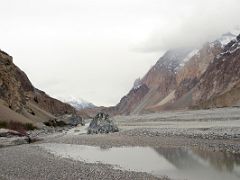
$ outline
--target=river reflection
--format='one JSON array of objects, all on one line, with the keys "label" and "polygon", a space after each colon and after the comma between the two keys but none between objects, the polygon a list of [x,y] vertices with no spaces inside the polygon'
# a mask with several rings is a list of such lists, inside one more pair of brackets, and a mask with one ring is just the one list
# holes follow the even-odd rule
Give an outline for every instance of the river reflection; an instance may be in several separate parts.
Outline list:
[{"label": "river reflection", "polygon": [[123,147],[103,148],[91,146],[68,144],[59,144],[47,143],[39,145],[51,153],[64,158],[69,158],[90,163],[101,163],[113,165],[114,168],[134,171],[151,173],[156,176],[166,175],[172,178],[181,179],[210,180],[214,179],[223,180],[227,179],[230,180],[240,180],[240,155],[220,152],[210,152],[202,150],[192,149],[192,150],[181,148],[162,148],[140,147]]}]

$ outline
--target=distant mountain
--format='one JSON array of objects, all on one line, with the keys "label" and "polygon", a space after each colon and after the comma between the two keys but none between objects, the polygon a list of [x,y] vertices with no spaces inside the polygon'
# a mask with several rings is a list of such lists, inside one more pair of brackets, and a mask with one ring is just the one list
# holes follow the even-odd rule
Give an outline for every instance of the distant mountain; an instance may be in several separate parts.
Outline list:
[{"label": "distant mountain", "polygon": [[95,108],[96,106],[94,104],[80,98],[78,98],[71,96],[72,97],[63,98],[59,98],[59,99],[68,104],[69,104],[74,107],[78,110],[80,110],[88,108]]},{"label": "distant mountain", "polygon": [[191,108],[195,107],[199,108],[220,107],[240,105],[240,76],[239,72],[240,66],[240,59],[239,55],[240,51],[240,30],[236,28],[236,30],[226,33],[214,41],[209,43],[205,43],[200,49],[174,49],[167,51],[147,73],[144,77],[135,81],[133,87],[126,96],[124,96],[116,106],[109,109],[116,114],[137,114],[146,113],[164,110],[169,110]]}]

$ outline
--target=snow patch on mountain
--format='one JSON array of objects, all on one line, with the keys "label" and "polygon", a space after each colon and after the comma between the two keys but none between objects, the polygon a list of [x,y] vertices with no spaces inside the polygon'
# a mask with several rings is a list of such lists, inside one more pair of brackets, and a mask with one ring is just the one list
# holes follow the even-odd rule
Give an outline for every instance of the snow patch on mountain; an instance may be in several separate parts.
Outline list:
[{"label": "snow patch on mountain", "polygon": [[219,42],[224,46],[230,42],[231,41],[235,39],[237,37],[233,34],[231,33],[225,33],[227,34],[223,34],[221,38],[218,39]]},{"label": "snow patch on mountain", "polygon": [[180,49],[175,49],[167,51],[158,61],[154,67],[154,69],[152,70],[159,69],[163,68],[169,70],[167,71],[175,72],[175,73],[179,70],[180,66],[180,65],[183,61],[193,50],[189,48],[185,48]]},{"label": "snow patch on mountain", "polygon": [[194,56],[199,53],[199,49],[195,49],[193,50],[185,57],[180,65],[180,67],[182,67]]},{"label": "snow patch on mountain", "polygon": [[81,98],[77,98],[73,96],[69,96],[71,97],[61,97],[57,99],[59,99],[65,103],[69,104],[74,107],[78,110],[89,108],[92,108],[97,107],[95,105]]},{"label": "snow patch on mountain", "polygon": [[215,41],[216,43],[216,41],[221,43],[222,47],[223,47],[233,40],[237,39],[236,38],[240,33],[240,29],[238,28],[239,29],[235,29],[229,32],[224,34],[219,38]]},{"label": "snow patch on mountain", "polygon": [[[223,57],[224,56],[229,56],[227,55],[232,54],[234,53],[240,49],[240,34],[236,39],[232,40],[229,44],[225,46],[224,50],[225,51],[216,56],[217,59],[219,59]],[[226,58],[221,59],[224,61],[225,59]]]}]

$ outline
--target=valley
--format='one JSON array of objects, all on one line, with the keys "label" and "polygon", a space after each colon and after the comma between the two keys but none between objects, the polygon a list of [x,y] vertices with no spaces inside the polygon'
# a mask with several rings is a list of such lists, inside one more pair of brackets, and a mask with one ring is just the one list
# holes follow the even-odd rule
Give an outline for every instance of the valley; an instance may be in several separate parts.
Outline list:
[{"label": "valley", "polygon": [[[198,174],[204,173],[204,179],[211,179],[213,176],[219,179],[223,179],[227,178],[231,180],[239,179],[240,172],[239,169],[240,159],[239,155],[240,151],[240,113],[239,108],[218,108],[220,109],[166,112],[145,115],[117,116],[113,118],[120,130],[118,133],[98,134],[88,135],[86,129],[90,120],[86,120],[86,126],[80,126],[72,129],[54,133],[47,136],[42,137],[42,140],[31,144],[1,148],[0,167],[0,178],[13,179],[30,179],[34,178],[41,179],[56,179],[64,177],[64,179],[161,179],[184,179],[186,178],[199,180],[191,172]],[[126,166],[122,163],[121,159],[126,161],[129,159],[132,165]],[[141,150],[138,147],[147,147]],[[192,164],[192,168],[189,167],[188,163]],[[159,152],[156,154],[150,154],[154,152]],[[115,150],[119,153],[114,154]],[[139,164],[137,167],[134,162]],[[222,175],[218,176],[221,171]],[[134,156],[129,152],[133,152]]]},{"label": "valley", "polygon": [[[46,2],[42,0],[37,3],[21,2],[15,7],[10,3],[8,8],[0,11],[6,19],[2,24],[8,26],[0,29],[1,44],[11,55],[0,49],[0,180],[86,180],[156,180],[240,180],[240,28],[239,28],[236,14],[217,11],[224,15],[219,26],[215,25],[218,14],[213,13],[213,27],[207,25],[198,18],[204,11],[206,4],[210,6],[210,2],[199,4],[191,1],[178,4],[180,1],[153,2],[143,1],[95,2],[82,6],[86,1]],[[204,22],[210,22],[212,16],[206,16]],[[233,4],[235,13],[239,13],[238,6]],[[213,10],[222,3],[211,4]],[[189,17],[198,12],[194,21]],[[227,21],[227,14],[235,16]],[[20,29],[20,25],[25,24],[25,29]],[[230,25],[233,18],[237,22]],[[165,15],[171,18],[158,18]],[[9,9],[17,11],[15,15]],[[168,22],[172,17],[175,22]],[[196,12],[197,6],[201,7]],[[181,24],[182,20],[187,24]],[[120,9],[119,14],[115,14]],[[19,10],[24,10],[23,14]],[[15,21],[15,25],[10,22]]]}]

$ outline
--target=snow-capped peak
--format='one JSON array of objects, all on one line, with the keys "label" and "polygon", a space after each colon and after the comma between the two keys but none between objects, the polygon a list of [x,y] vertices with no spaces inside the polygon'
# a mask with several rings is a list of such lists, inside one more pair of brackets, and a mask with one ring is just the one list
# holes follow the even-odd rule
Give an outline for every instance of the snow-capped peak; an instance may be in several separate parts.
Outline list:
[{"label": "snow-capped peak", "polygon": [[73,96],[68,96],[70,97],[63,97],[57,98],[64,102],[69,104],[76,108],[78,110],[87,108],[91,108],[96,107],[95,105],[81,98],[77,98]]},{"label": "snow-capped peak", "polygon": [[217,41],[221,43],[222,47],[223,47],[233,40],[237,38],[236,37],[240,34],[240,28],[235,28],[237,29],[232,30],[227,33],[223,34],[221,37],[216,40]]}]

